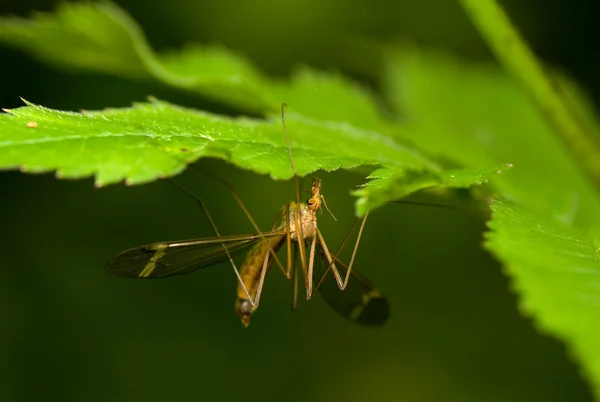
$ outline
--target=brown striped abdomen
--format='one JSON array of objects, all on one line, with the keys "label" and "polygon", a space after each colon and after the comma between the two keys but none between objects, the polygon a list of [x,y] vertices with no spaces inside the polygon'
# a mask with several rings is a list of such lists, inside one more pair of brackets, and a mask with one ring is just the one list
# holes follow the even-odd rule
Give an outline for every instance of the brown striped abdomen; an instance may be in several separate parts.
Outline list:
[{"label": "brown striped abdomen", "polygon": [[[253,300],[255,299],[265,258],[269,254],[269,244],[275,253],[279,250],[283,243],[286,235],[282,234],[281,236],[275,236],[261,241],[251,248],[246,257],[240,269],[240,275],[246,289]],[[239,315],[242,322],[245,326],[249,326],[250,317],[255,309],[250,302],[242,285],[238,283],[237,292],[237,298],[235,306],[236,313]],[[269,269],[273,262],[273,256],[269,255],[267,269]]]}]

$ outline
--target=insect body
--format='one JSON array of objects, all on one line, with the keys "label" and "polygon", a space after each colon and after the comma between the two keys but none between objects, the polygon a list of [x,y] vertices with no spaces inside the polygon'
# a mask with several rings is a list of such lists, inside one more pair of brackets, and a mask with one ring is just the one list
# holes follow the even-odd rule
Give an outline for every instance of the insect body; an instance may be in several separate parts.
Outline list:
[{"label": "insect body", "polygon": [[[274,236],[260,241],[250,250],[240,270],[241,281],[238,285],[238,298],[235,305],[236,312],[245,326],[249,325],[250,318],[257,306],[257,302],[252,302],[260,299],[260,292],[264,283],[264,276],[272,263],[270,256],[270,249],[277,253],[287,238],[291,241],[300,242],[299,239],[316,241],[317,228],[317,211],[321,208],[323,197],[320,193],[321,183],[320,179],[314,177],[311,191],[312,197],[305,203],[288,202],[279,215],[284,216],[276,231],[282,233],[280,236]],[[313,244],[308,271],[312,270],[314,259],[314,246]],[[312,280],[309,276],[310,287],[307,283],[307,299],[312,295]],[[290,271],[288,267],[286,274],[289,278]],[[246,297],[249,293],[251,298]]]},{"label": "insect body", "polygon": [[[257,235],[221,236],[203,202],[181,186],[174,184],[197,201],[213,227],[216,237],[169,242],[160,242],[124,251],[108,262],[106,270],[120,276],[134,278],[162,278],[191,273],[199,269],[229,261],[238,279],[237,296],[235,309],[244,326],[248,326],[252,315],[258,307],[267,271],[275,261],[289,280],[294,272],[294,307],[297,299],[297,270],[294,271],[296,260],[292,261],[292,241],[298,251],[307,299],[311,298],[317,287],[321,292],[325,301],[338,313],[355,322],[366,325],[381,325],[389,318],[389,306],[384,296],[367,280],[352,268],[357,248],[366,219],[361,224],[350,263],[346,265],[330,252],[317,224],[317,213],[323,205],[329,211],[321,190],[321,179],[313,179],[310,198],[304,203],[300,202],[298,180],[283,115],[283,104],[282,118],[296,189],[296,201],[289,202],[279,211],[280,223],[270,231],[262,233],[241,200],[229,185],[221,180],[229,189],[256,229]],[[285,243],[287,250],[287,265],[285,269],[276,256]],[[248,250],[248,254],[238,271],[233,258]]]}]

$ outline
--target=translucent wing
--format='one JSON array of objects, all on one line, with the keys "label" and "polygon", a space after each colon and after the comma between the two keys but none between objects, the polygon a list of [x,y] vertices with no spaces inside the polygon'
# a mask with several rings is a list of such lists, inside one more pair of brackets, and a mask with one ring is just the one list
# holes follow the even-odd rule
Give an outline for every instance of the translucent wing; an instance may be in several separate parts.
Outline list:
[{"label": "translucent wing", "polygon": [[[333,310],[352,321],[362,325],[371,326],[376,326],[384,324],[390,316],[390,307],[388,302],[382,293],[378,290],[363,276],[353,268],[347,286],[344,290],[341,291],[330,268],[327,272],[328,263],[325,254],[319,246],[319,257],[315,263],[318,264],[319,277],[316,283],[322,282],[319,290],[325,301]],[[348,267],[344,262],[336,259],[335,264],[342,278],[345,277]]]},{"label": "translucent wing", "polygon": [[[121,277],[140,278],[161,278],[192,273],[199,269],[215,265],[225,261],[246,251],[254,244],[263,238],[259,235],[245,235],[243,236],[233,236],[197,239],[173,242],[161,242],[135,248],[121,252],[106,264],[106,269],[110,272]],[[281,236],[281,231],[262,233],[265,238],[276,236]]]}]

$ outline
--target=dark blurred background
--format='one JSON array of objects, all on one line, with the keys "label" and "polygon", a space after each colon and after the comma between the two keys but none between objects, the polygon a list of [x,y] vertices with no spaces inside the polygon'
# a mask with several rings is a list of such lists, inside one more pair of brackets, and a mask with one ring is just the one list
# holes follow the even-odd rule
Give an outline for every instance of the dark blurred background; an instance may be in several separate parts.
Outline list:
[{"label": "dark blurred background", "polygon": [[[389,297],[393,316],[384,328],[362,328],[333,313],[319,297],[291,313],[291,284],[275,271],[269,276],[261,306],[248,329],[244,329],[233,312],[236,281],[228,265],[219,266],[191,275],[163,281],[135,281],[112,277],[104,271],[105,262],[122,249],[156,241],[208,236],[212,233],[195,203],[164,181],[130,188],[119,184],[96,190],[92,180],[60,181],[52,176],[1,172],[0,181],[1,238],[0,329],[0,401],[181,401],[185,400],[246,401],[590,401],[590,390],[561,342],[537,332],[533,321],[520,315],[517,296],[499,264],[480,247],[485,220],[468,212],[395,204],[381,208],[371,215],[357,258],[357,266]],[[346,73],[371,89],[378,90],[377,61],[362,40],[383,42],[403,38],[482,61],[493,58],[456,2],[439,0],[385,1],[340,0],[326,1],[258,1],[126,0],[117,2],[139,22],[156,50],[176,49],[188,42],[218,43],[245,54],[270,75],[286,78],[299,63]],[[20,107],[20,97],[53,108],[72,110],[127,106],[150,95],[187,106],[234,114],[238,112],[159,87],[104,76],[56,71],[16,51],[0,48],[0,107]],[[600,92],[598,44],[600,3],[590,0],[502,1],[539,56],[573,74],[596,100]],[[293,196],[292,184],[245,172],[218,160],[204,160],[198,164],[231,182],[263,228],[269,227],[277,209]],[[328,204],[339,219],[337,223],[324,213],[319,225],[335,249],[353,220],[353,201],[348,192],[365,179],[356,172],[321,173]],[[222,186],[190,170],[178,179],[205,199],[223,234],[252,233],[251,226]],[[1,0],[0,11],[25,16],[35,10],[52,10],[54,0]]]}]

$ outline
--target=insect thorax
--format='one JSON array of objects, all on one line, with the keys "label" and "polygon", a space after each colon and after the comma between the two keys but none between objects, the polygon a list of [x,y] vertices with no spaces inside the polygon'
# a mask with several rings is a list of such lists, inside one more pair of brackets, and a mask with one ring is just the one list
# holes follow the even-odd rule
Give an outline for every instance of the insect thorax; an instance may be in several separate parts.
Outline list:
[{"label": "insect thorax", "polygon": [[[291,239],[294,241],[298,241],[298,232],[296,222],[296,218],[301,226],[301,232],[304,239],[310,239],[315,236],[317,228],[317,220],[315,211],[310,208],[304,203],[297,204],[296,202],[289,202],[284,208],[283,214],[284,218],[281,224],[281,229],[286,229],[286,227],[289,223],[289,231]],[[287,219],[286,216],[286,210],[287,212]]]}]

